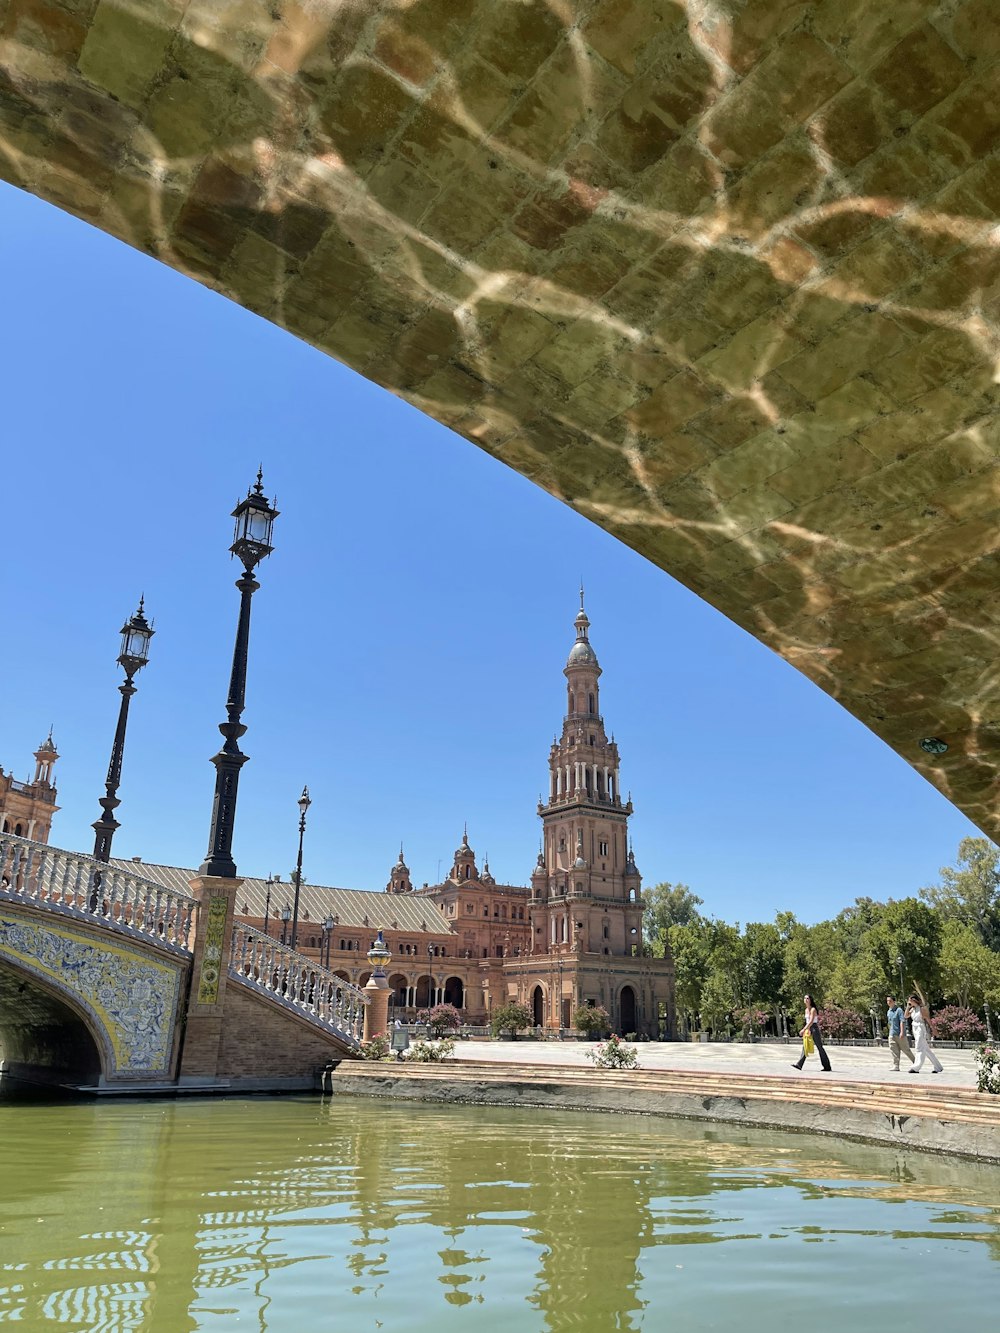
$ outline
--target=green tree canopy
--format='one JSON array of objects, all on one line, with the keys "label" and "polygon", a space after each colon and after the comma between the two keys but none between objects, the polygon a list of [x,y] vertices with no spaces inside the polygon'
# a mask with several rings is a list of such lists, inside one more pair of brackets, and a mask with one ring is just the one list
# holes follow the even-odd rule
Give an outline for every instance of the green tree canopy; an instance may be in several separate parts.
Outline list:
[{"label": "green tree canopy", "polygon": [[703,900],[692,892],[686,885],[662,882],[643,890],[645,906],[643,931],[647,946],[653,956],[663,957],[670,926],[692,926],[704,921],[697,909],[703,905]]},{"label": "green tree canopy", "polygon": [[940,912],[942,919],[959,921],[973,929],[982,943],[995,950],[1000,950],[1000,850],[985,838],[964,838],[959,845],[957,866],[945,866],[940,870],[941,884],[920,890],[920,897]]}]

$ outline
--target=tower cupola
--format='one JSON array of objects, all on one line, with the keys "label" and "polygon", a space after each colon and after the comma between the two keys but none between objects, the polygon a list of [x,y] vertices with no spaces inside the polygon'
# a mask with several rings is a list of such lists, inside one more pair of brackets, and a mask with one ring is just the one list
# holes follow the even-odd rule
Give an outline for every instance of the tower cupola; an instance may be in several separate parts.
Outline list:
[{"label": "tower cupola", "polygon": [[451,880],[457,883],[473,880],[479,882],[479,873],[476,865],[475,854],[468,841],[466,825],[463,831],[463,837],[461,845],[456,849],[454,861],[450,876]]},{"label": "tower cupola", "polygon": [[390,874],[390,880],[386,887],[386,891],[392,893],[403,893],[412,891],[412,883],[409,869],[405,863],[402,843],[401,842],[398,862],[392,868]]}]

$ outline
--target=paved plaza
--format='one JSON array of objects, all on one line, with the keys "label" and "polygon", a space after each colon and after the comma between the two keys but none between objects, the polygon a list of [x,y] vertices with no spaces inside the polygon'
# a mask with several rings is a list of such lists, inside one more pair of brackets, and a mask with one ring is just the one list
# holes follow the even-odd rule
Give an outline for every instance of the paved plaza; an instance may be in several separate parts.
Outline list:
[{"label": "paved plaza", "polygon": [[[789,1067],[802,1050],[798,1044],[777,1042],[747,1043],[648,1043],[636,1043],[640,1069],[785,1076],[792,1082],[828,1079],[814,1055],[801,1073]],[[887,1048],[828,1045],[834,1080],[873,1083],[899,1083],[975,1089],[975,1048],[955,1049],[940,1047],[935,1050],[945,1070],[939,1075],[932,1075],[928,1064],[920,1075],[908,1076],[904,1059],[900,1073],[893,1072]],[[593,1043],[573,1041],[492,1041],[472,1040],[459,1043],[454,1058],[547,1066],[591,1066],[586,1054],[593,1049]]]}]

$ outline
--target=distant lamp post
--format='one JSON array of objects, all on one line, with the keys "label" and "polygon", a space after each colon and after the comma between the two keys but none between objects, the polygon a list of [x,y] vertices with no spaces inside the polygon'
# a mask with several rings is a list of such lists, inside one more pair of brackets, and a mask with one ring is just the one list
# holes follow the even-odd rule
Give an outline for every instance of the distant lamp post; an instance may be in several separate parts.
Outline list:
[{"label": "distant lamp post", "polygon": [[880,1023],[875,1008],[871,1006],[870,1011],[873,1038],[877,1043],[881,1038]]},{"label": "distant lamp post", "polygon": [[434,991],[433,965],[434,947],[430,942],[427,947],[428,957],[428,1008],[433,1007],[436,1002]]},{"label": "distant lamp post", "polygon": [[904,961],[901,955],[897,955],[895,962],[899,971],[900,983],[900,992],[899,999],[901,1002],[904,998],[905,985],[904,987],[903,973]]},{"label": "distant lamp post", "polygon": [[304,786],[302,794],[298,801],[300,813],[298,830],[299,834],[297,859],[295,873],[294,902],[291,930],[290,945],[292,949],[296,949],[302,873],[303,845],[307,811],[311,804],[307,786]]},{"label": "distant lamp post", "polygon": [[271,899],[273,884],[273,876],[269,875],[266,882],[265,910],[263,926],[263,933],[268,934]]},{"label": "distant lamp post", "polygon": [[109,861],[113,836],[119,825],[113,813],[119,804],[117,793],[120,782],[128,714],[130,700],[137,688],[133,683],[134,677],[147,664],[150,641],[155,632],[144,616],[144,598],[140,598],[138,609],[121,629],[121,650],[117,660],[125,674],[125,682],[118,687],[122,697],[106,782],[106,795],[98,801],[104,813],[92,826],[95,831],[94,858],[104,863]]},{"label": "distant lamp post", "polygon": [[237,871],[232,855],[232,846],[240,769],[248,757],[240,751],[238,742],[248,728],[240,720],[244,708],[250,622],[251,597],[260,586],[253,577],[253,571],[260,560],[270,555],[273,523],[278,514],[262,491],[262,473],[259,469],[256,484],[232,513],[235,523],[234,540],[229,550],[244,564],[244,573],[235,584],[242,594],[227,703],[227,721],[218,727],[224,738],[222,749],[211,759],[217,770],[208,850],[199,872],[203,876],[235,878]]},{"label": "distant lamp post", "polygon": [[281,911],[282,930],[281,941],[282,945],[286,944],[286,939],[288,924],[291,918],[292,912],[291,906],[286,902]]},{"label": "distant lamp post", "polygon": [[331,934],[335,923],[332,915],[328,914],[323,924],[324,966],[329,970],[330,962]]},{"label": "distant lamp post", "polygon": [[990,1008],[988,1001],[984,1000],[984,1006],[987,1034],[987,1038],[991,1043],[994,1038],[993,1030],[991,1025]]}]

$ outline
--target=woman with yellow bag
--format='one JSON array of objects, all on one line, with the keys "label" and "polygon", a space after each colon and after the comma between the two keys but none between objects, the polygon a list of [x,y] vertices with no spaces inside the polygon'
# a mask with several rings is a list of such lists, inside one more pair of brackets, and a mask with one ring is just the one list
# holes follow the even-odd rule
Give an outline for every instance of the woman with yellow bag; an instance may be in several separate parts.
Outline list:
[{"label": "woman with yellow bag", "polygon": [[811,995],[806,994],[804,998],[805,1012],[805,1022],[800,1034],[803,1040],[803,1054],[798,1062],[794,1062],[792,1067],[801,1070],[807,1057],[815,1051],[819,1056],[823,1072],[831,1072],[832,1068],[823,1044],[820,1030],[818,1010]]}]

